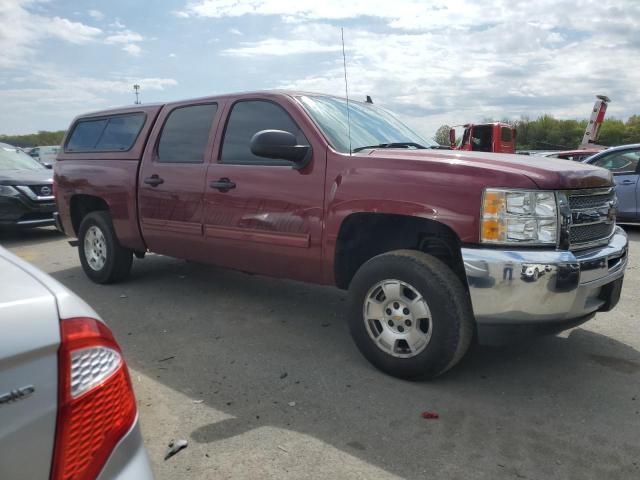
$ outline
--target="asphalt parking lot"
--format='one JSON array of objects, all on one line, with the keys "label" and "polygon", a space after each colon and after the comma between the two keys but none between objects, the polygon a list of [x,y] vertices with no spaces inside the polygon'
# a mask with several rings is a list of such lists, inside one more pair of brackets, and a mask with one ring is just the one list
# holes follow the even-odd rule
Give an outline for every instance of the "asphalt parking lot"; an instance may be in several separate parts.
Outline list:
[{"label": "asphalt parking lot", "polygon": [[[405,382],[375,371],[359,354],[349,336],[343,316],[346,293],[339,290],[239,273],[155,255],[135,261],[131,278],[122,284],[99,286],[85,279],[75,250],[53,228],[0,234],[0,244],[59,279],[93,306],[111,326],[125,352],[137,396],[143,434],[158,479],[289,478],[367,479],[371,478],[540,479],[640,479],[640,239],[640,229],[630,229],[631,259],[619,308],[559,336],[540,338],[506,348],[474,348],[456,369],[432,382]],[[189,440],[189,447],[167,461],[162,460],[168,441],[181,438]],[[421,419],[421,411],[437,411],[438,420]]]}]

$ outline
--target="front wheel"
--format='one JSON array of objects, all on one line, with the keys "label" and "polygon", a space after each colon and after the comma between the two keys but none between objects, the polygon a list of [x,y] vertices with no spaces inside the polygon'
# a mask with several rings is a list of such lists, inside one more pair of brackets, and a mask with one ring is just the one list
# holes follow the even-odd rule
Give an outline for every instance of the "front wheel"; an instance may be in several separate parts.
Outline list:
[{"label": "front wheel", "polygon": [[78,246],[80,260],[85,274],[96,283],[112,283],[123,279],[127,277],[131,269],[133,254],[131,250],[121,246],[118,241],[108,212],[102,211],[96,211],[85,216],[81,223],[78,234],[79,242]]},{"label": "front wheel", "polygon": [[355,342],[364,356],[379,369],[393,376],[404,378],[434,377],[443,373],[455,365],[465,354],[473,337],[474,321],[468,293],[462,283],[449,267],[434,257],[423,252],[408,250],[399,250],[377,256],[365,263],[354,276],[350,286],[349,327]]}]

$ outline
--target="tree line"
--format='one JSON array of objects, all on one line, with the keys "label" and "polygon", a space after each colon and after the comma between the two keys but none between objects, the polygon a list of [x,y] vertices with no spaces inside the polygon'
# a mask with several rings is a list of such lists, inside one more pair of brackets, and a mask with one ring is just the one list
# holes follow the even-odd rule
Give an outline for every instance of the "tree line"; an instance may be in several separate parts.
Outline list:
[{"label": "tree line", "polygon": [[0,135],[0,143],[5,143],[24,148],[29,147],[33,147],[47,145],[61,145],[66,130],[60,130],[58,131],[38,131],[37,133],[21,135]]},{"label": "tree line", "polygon": [[[525,117],[515,121],[511,120],[501,120],[517,128],[517,149],[534,150],[574,149],[580,144],[587,124],[587,120],[560,120],[548,115],[543,115],[535,120],[531,120]],[[615,118],[605,119],[601,128],[598,140],[599,145],[612,146],[633,143],[640,143],[640,115],[632,115],[626,122]],[[65,133],[64,129],[57,131],[40,131],[36,133],[23,135],[0,135],[0,142],[20,147],[33,147],[41,145],[61,145]],[[443,125],[437,130],[434,140],[441,145],[449,145],[449,125]],[[491,122],[495,120],[485,119],[484,122]]]},{"label": "tree line", "polygon": [[[510,124],[517,129],[516,148],[523,150],[568,150],[577,148],[581,142],[588,122],[587,120],[563,120],[557,119],[550,115],[544,115],[534,120],[524,117],[518,120],[502,120],[502,122]],[[640,115],[632,115],[626,122],[615,118],[605,119],[601,127],[597,141],[599,145],[612,146],[634,143],[640,143]],[[449,145],[449,126],[443,125],[437,130],[434,140],[441,145]],[[496,121],[489,119],[484,119],[484,123]]]}]

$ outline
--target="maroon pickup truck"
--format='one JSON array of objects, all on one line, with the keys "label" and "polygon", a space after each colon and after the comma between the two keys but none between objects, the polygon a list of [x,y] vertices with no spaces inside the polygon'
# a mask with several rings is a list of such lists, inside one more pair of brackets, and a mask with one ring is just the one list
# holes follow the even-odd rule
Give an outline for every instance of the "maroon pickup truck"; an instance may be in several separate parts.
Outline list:
[{"label": "maroon pickup truck", "polygon": [[559,331],[591,318],[597,311],[609,311],[618,301],[627,262],[627,236],[615,223],[616,201],[611,174],[604,169],[572,162],[493,153],[436,150],[387,111],[376,106],[325,95],[296,92],[258,92],[211,97],[166,104],[138,105],[83,115],[73,120],[55,166],[55,192],[58,208],[57,227],[78,239],[79,257],[88,278],[100,283],[122,280],[129,274],[133,258],[152,252],[265,275],[336,286],[350,291],[349,324],[355,342],[366,358],[383,371],[404,378],[431,377],[445,372],[462,358],[475,335],[481,343],[495,343],[522,332]]}]

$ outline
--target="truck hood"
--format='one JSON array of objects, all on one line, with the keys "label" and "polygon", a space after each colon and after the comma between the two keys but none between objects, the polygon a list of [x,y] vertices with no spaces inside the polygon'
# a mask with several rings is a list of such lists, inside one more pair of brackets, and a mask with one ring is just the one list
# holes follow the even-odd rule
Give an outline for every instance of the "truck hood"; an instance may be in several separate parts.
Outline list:
[{"label": "truck hood", "polygon": [[53,181],[53,170],[42,168],[44,169],[32,170],[0,170],[0,185],[36,185],[51,184]]},{"label": "truck hood", "polygon": [[[611,173],[605,169],[587,164],[565,160],[532,155],[504,154],[479,152],[436,150],[373,149],[362,155],[383,159],[422,161],[449,164],[460,166],[466,165],[502,174],[506,173],[523,175],[531,180],[541,189],[555,190],[560,189],[575,189],[604,187],[613,185],[613,178]],[[497,187],[508,187],[512,185],[491,185]]]}]

